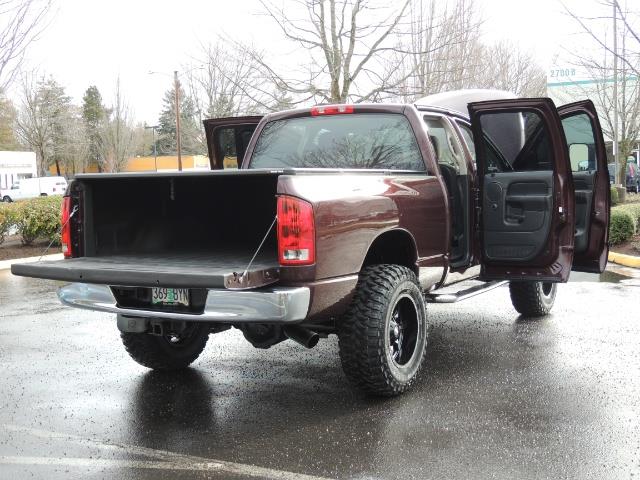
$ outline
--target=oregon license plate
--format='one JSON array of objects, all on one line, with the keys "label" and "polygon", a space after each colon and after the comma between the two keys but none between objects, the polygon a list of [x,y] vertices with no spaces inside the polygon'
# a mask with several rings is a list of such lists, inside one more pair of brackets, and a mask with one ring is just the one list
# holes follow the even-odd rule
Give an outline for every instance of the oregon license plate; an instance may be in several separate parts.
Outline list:
[{"label": "oregon license plate", "polygon": [[151,298],[152,304],[175,305],[180,305],[189,306],[189,294],[188,289],[180,288],[174,288],[152,287]]}]

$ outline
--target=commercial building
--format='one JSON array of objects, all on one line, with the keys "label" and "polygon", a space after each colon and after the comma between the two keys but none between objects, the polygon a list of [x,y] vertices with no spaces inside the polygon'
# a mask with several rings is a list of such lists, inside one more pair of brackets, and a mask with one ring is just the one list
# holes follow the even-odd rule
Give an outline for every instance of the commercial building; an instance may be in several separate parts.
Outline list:
[{"label": "commercial building", "polygon": [[0,189],[10,189],[13,184],[19,179],[36,177],[37,173],[36,156],[35,152],[0,151]]}]

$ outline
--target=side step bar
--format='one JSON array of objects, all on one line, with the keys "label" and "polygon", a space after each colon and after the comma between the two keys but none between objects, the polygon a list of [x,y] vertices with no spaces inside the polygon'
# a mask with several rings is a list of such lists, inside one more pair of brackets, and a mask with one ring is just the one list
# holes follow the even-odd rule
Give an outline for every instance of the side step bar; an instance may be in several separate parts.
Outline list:
[{"label": "side step bar", "polygon": [[507,283],[507,281],[495,281],[493,282],[489,282],[474,286],[473,287],[455,292],[445,293],[427,293],[425,296],[426,301],[432,303],[455,303],[496,288]]}]

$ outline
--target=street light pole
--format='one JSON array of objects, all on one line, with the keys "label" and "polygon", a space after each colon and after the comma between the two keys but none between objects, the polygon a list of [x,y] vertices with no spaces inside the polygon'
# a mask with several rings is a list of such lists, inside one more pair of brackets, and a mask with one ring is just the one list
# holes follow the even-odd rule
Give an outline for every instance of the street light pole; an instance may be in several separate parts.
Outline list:
[{"label": "street light pole", "polygon": [[175,100],[176,124],[176,142],[177,148],[178,166],[178,170],[182,171],[181,145],[180,120],[180,104],[179,89],[178,72],[174,70],[174,78]]},{"label": "street light pole", "polygon": [[618,98],[617,93],[618,74],[617,41],[617,1],[613,0],[613,60],[614,64],[613,81],[614,123],[614,127],[613,152],[615,164],[615,180],[616,184],[620,184],[623,182],[619,171],[620,167],[618,152]]}]

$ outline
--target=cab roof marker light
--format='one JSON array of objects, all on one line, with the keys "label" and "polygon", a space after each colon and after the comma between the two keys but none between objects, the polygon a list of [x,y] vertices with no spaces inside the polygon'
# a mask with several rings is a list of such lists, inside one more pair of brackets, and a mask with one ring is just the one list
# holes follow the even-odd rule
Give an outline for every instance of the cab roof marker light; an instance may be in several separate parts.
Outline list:
[{"label": "cab roof marker light", "polygon": [[333,105],[319,106],[315,106],[311,108],[311,115],[314,116],[330,115],[343,114],[349,114],[354,112],[354,106],[341,104],[342,105]]}]

